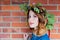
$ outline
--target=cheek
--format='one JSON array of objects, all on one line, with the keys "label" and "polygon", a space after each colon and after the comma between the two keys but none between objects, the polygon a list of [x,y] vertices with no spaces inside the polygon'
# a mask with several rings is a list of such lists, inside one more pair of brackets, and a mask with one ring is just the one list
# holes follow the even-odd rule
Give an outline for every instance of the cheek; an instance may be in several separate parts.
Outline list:
[{"label": "cheek", "polygon": [[31,19],[28,19],[28,23],[32,22],[31,21]]},{"label": "cheek", "polygon": [[38,24],[38,19],[35,19],[34,23],[35,21],[35,24]]},{"label": "cheek", "polygon": [[29,22],[33,22],[35,20],[33,18],[29,18],[28,21]]},{"label": "cheek", "polygon": [[28,21],[29,23],[32,22],[35,24],[38,24],[39,20],[38,22],[38,18],[32,18],[34,19],[29,18]]},{"label": "cheek", "polygon": [[30,17],[28,20],[29,23],[30,19]]}]

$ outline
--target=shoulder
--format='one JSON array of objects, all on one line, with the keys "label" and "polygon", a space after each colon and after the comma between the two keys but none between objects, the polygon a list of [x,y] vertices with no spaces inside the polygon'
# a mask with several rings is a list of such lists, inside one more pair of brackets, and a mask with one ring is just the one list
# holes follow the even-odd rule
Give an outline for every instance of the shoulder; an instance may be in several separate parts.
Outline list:
[{"label": "shoulder", "polygon": [[50,39],[46,33],[45,35],[41,36],[41,40],[50,40]]}]

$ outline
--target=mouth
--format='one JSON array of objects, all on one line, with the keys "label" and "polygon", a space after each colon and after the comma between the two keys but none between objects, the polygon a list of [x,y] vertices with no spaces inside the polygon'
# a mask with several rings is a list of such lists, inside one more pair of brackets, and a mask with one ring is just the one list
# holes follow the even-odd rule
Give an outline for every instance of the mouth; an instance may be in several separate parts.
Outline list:
[{"label": "mouth", "polygon": [[29,23],[31,25],[34,23]]}]

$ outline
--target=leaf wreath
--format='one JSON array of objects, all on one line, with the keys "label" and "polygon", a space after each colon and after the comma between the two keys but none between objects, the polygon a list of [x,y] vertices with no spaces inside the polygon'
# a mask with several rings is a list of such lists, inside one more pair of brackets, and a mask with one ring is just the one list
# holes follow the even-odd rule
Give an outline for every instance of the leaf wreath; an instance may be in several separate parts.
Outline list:
[{"label": "leaf wreath", "polygon": [[[29,8],[34,6],[34,11],[36,11],[38,13],[40,12],[39,9],[37,8],[38,6],[42,6],[42,4],[41,3],[37,3],[38,4],[32,5],[32,6],[30,5],[28,6],[28,4],[25,3],[25,4],[20,4],[20,9],[25,11],[26,14],[28,11]],[[37,6],[37,7],[36,7]]]},{"label": "leaf wreath", "polygon": [[34,11],[36,11],[36,13],[40,13],[40,10],[36,7],[34,7]]}]

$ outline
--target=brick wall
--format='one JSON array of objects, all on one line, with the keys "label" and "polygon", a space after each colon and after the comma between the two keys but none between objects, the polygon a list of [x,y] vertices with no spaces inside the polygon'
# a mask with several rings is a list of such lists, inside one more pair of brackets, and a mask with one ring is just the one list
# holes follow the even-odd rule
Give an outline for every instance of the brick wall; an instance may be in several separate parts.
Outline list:
[{"label": "brick wall", "polygon": [[25,33],[29,33],[32,31],[27,27],[26,20],[26,14],[25,16],[24,12],[21,12],[19,6],[19,4],[24,3],[30,3],[30,4],[34,3],[38,3],[39,2],[43,4],[43,8],[44,7],[51,13],[55,15],[55,17],[56,21],[54,25],[54,29],[51,31],[51,35],[50,36],[51,40],[60,40],[60,0],[0,0],[0,40],[23,40],[24,36]]}]

